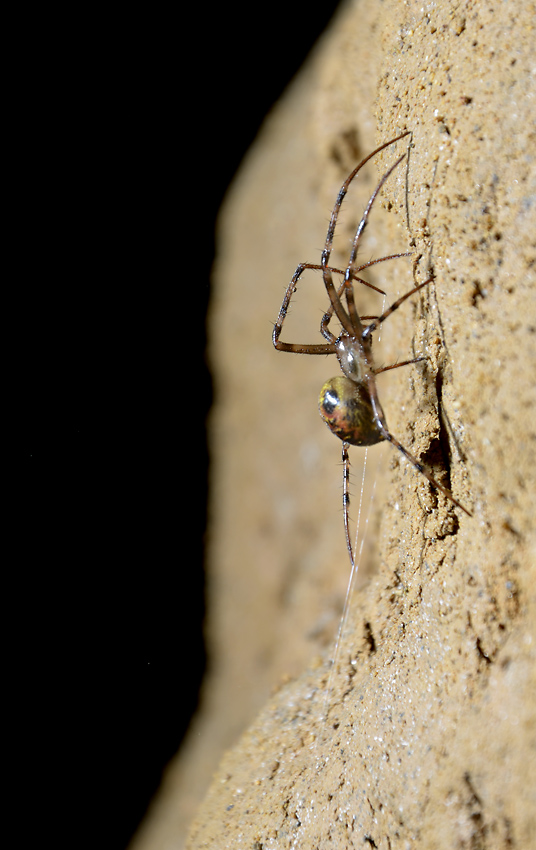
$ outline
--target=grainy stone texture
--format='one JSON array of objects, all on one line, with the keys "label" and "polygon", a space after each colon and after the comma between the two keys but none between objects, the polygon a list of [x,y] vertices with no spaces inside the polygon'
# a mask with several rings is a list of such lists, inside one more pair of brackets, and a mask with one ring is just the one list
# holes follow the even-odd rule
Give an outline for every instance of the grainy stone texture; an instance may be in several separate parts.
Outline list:
[{"label": "grainy stone texture", "polygon": [[[536,845],[536,544],[534,500],[536,489],[536,9],[532,3],[433,3],[365,0],[345,6],[303,71],[268,120],[229,195],[222,216],[212,312],[212,358],[217,386],[211,426],[213,454],[210,548],[209,630],[212,664],[201,713],[132,850],[181,849],[185,822],[224,747],[228,749],[191,827],[187,848],[304,848],[527,848]],[[430,464],[474,515],[471,519],[439,496],[390,446],[369,451],[378,484],[358,581],[328,694],[327,673],[348,573],[341,514],[340,445],[315,414],[320,384],[338,370],[333,358],[296,356],[272,350],[269,336],[286,286],[298,261],[318,262],[330,211],[342,180],[363,155],[407,128],[413,131],[409,160],[389,180],[368,227],[364,258],[412,249],[415,258],[381,264],[370,279],[385,288],[391,302],[432,270],[435,281],[384,323],[382,359],[386,362],[426,353],[428,361],[387,374],[379,389],[391,430],[407,448]],[[315,343],[326,299],[320,278],[313,273],[300,284],[283,337],[288,340]],[[336,259],[340,263],[367,198],[382,172],[406,149],[405,140],[377,157],[344,202]],[[352,449],[353,480],[358,491],[363,451]],[[357,289],[361,313],[370,297]]]}]

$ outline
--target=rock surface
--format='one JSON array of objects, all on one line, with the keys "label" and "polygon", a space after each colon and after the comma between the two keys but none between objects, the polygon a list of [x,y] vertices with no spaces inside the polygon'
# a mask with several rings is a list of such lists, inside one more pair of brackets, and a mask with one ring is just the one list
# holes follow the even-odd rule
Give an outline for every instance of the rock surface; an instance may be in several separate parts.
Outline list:
[{"label": "rock surface", "polygon": [[[217,766],[186,843],[189,850],[233,848],[526,848],[536,843],[536,542],[534,502],[536,478],[536,37],[534,4],[378,2],[365,0],[343,7],[309,62],[270,117],[246,160],[222,212],[211,319],[216,398],[211,427],[213,458],[210,540],[209,645],[212,661],[201,712],[131,850],[177,850],[185,845],[185,825]],[[358,580],[328,690],[328,673],[349,570],[342,525],[340,447],[314,410],[321,384],[338,370],[333,358],[297,356],[274,351],[269,338],[286,286],[298,261],[319,262],[328,218],[341,182],[364,155],[406,129],[413,131],[408,159],[390,178],[368,225],[364,259],[411,249],[414,257],[380,264],[368,278],[386,290],[390,303],[433,271],[434,282],[397,311],[384,325],[381,357],[388,363],[425,353],[427,360],[377,379],[390,429],[410,451],[424,459],[472,512],[471,519],[440,496],[389,446],[369,450],[364,505],[368,508],[377,481]],[[380,175],[407,148],[406,139],[377,156],[351,189],[341,215],[336,258],[341,264],[364,205]],[[311,271],[298,289],[283,337],[289,341],[319,342],[318,323],[327,303],[321,279]],[[363,449],[351,450],[355,520]],[[368,294],[357,290],[360,310],[374,310]]]}]

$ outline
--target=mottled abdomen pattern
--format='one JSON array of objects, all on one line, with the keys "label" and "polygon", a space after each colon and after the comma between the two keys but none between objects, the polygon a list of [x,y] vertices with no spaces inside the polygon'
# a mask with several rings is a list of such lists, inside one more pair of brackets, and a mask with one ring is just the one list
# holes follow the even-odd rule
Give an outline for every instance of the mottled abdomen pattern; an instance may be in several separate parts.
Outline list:
[{"label": "mottled abdomen pattern", "polygon": [[319,398],[319,408],[320,414],[332,432],[342,440],[354,445],[365,446],[376,444],[384,439],[376,422],[369,394],[365,386],[357,383],[342,375],[330,379],[322,387]]}]

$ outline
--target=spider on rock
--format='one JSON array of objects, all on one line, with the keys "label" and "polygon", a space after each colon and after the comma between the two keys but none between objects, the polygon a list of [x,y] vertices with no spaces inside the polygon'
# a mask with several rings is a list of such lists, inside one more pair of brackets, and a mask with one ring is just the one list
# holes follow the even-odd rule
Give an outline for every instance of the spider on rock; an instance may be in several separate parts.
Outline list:
[{"label": "spider on rock", "polygon": [[[336,354],[342,374],[327,381],[321,389],[319,400],[320,414],[331,430],[342,440],[343,480],[343,505],[346,542],[352,566],[354,559],[349,531],[349,445],[369,446],[385,440],[391,443],[430,483],[454,504],[470,516],[470,512],[454,497],[450,490],[435,479],[429,470],[400,443],[389,430],[378,395],[376,377],[379,373],[417,362],[426,358],[417,358],[381,368],[375,367],[372,351],[372,336],[375,330],[412,295],[430,284],[432,277],[417,285],[397,300],[379,317],[359,316],[354,298],[354,282],[360,283],[382,292],[358,276],[362,271],[381,262],[410,255],[406,253],[389,255],[358,266],[357,259],[358,246],[374,202],[389,176],[406,157],[406,153],[399,157],[385,173],[371,195],[355,234],[349,259],[345,271],[329,265],[339,211],[351,183],[364,165],[379,152],[408,135],[408,131],[383,144],[366,157],[349,175],[340,189],[331,216],[320,264],[303,263],[298,266],[287,288],[273,331],[273,344],[277,350],[309,355]],[[281,341],[282,328],[300,277],[306,269],[321,270],[330,305],[321,320],[320,331],[327,342],[311,344],[292,343]],[[341,332],[335,337],[329,327],[334,314],[341,325]],[[336,288],[333,278],[334,273],[343,276],[342,283]]]}]

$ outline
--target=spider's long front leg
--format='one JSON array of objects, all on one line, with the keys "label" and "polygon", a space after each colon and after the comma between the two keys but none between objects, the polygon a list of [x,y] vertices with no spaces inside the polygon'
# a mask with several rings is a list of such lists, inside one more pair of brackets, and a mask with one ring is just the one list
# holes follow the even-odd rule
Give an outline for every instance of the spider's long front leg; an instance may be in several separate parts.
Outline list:
[{"label": "spider's long front leg", "polygon": [[[325,246],[322,258],[322,266],[327,265],[331,252],[336,225],[340,209],[349,187],[351,183],[365,164],[378,153],[411,133],[411,131],[405,131],[390,141],[383,144],[362,160],[346,179],[340,189],[333,209],[327,233]],[[379,190],[393,169],[390,169],[388,173],[382,179],[373,196],[372,200],[368,204],[358,229],[359,235],[364,228],[373,202]],[[394,168],[404,158],[405,153],[393,167]],[[358,235],[357,233],[354,241],[358,242]]]},{"label": "spider's long front leg", "polygon": [[345,331],[350,335],[362,332],[363,328],[353,302],[353,289],[350,293],[352,273],[356,264],[357,248],[371,210],[377,196],[387,179],[405,157],[406,152],[393,164],[383,176],[376,187],[369,200],[355,234],[349,262],[345,274],[345,282],[347,286],[346,294],[349,313],[345,310],[335,288],[328,264],[332,249],[335,230],[341,205],[347,193],[349,185],[363,166],[378,152],[409,134],[408,130],[394,139],[376,149],[358,165],[345,181],[339,191],[332,213],[321,258],[324,282],[333,310]]}]

